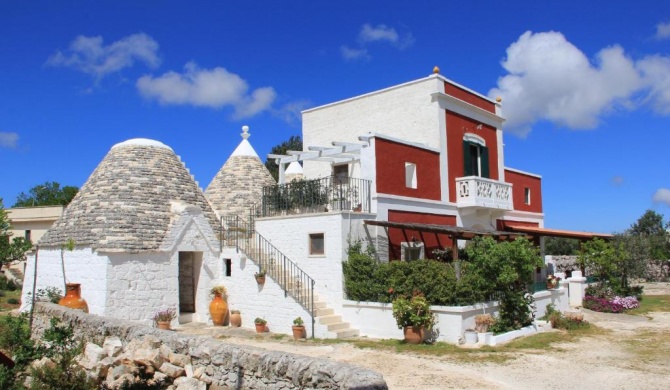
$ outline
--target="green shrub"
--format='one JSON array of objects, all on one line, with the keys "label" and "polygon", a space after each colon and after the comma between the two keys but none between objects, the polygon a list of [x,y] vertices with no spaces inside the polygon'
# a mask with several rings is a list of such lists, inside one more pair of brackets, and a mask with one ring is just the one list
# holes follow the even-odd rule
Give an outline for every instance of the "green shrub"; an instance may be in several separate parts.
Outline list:
[{"label": "green shrub", "polygon": [[4,297],[6,294],[4,291],[0,290],[0,297]]},{"label": "green shrub", "polygon": [[7,277],[3,274],[0,274],[0,290],[7,290],[7,285],[8,281]]},{"label": "green shrub", "polygon": [[19,287],[14,280],[9,280],[7,283],[6,290],[11,291],[16,291]]},{"label": "green shrub", "polygon": [[8,300],[7,298],[7,303],[11,305],[16,305],[20,304],[20,301],[16,298],[9,298]]}]

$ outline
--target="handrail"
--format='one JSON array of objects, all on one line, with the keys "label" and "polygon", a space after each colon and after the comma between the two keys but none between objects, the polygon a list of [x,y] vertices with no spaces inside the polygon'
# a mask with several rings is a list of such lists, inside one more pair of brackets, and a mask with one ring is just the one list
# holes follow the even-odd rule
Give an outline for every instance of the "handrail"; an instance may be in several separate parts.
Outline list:
[{"label": "handrail", "polygon": [[255,211],[259,216],[268,217],[283,215],[309,213],[316,213],[328,211],[354,211],[371,212],[371,181],[363,179],[333,176],[318,179],[300,180],[283,184],[277,184],[263,187],[262,203],[258,205],[259,209]]},{"label": "handrail", "polygon": [[284,290],[285,296],[290,296],[309,312],[312,320],[312,338],[314,338],[315,315],[314,302],[314,289],[315,281],[296,264],[292,261],[255,230],[253,211],[249,222],[237,216],[221,217],[222,233],[221,247],[224,240],[227,245],[236,247],[238,253],[242,251],[255,263]]}]

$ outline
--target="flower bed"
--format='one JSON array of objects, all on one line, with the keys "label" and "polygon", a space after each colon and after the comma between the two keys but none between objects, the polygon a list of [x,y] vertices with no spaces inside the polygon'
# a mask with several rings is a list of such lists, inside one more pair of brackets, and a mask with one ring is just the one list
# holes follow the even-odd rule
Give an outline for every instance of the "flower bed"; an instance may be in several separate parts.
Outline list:
[{"label": "flower bed", "polygon": [[621,297],[615,296],[612,300],[587,295],[584,299],[583,304],[584,308],[599,312],[612,313],[621,313],[628,309],[631,309],[639,307],[639,303],[637,299],[631,296],[627,297]]}]

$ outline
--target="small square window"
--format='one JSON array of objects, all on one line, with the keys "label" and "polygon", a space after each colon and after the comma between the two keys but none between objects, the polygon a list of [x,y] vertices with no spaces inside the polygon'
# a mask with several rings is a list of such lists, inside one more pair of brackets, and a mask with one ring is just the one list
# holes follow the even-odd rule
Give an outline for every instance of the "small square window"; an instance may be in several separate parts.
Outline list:
[{"label": "small square window", "polygon": [[324,246],[324,233],[310,233],[309,236],[309,255],[325,255]]},{"label": "small square window", "polygon": [[408,162],[406,162],[405,165],[405,171],[406,187],[408,188],[417,189],[417,185],[416,164]]},{"label": "small square window", "polygon": [[421,259],[425,257],[425,247],[423,242],[411,242],[401,242],[401,261],[412,261]]}]

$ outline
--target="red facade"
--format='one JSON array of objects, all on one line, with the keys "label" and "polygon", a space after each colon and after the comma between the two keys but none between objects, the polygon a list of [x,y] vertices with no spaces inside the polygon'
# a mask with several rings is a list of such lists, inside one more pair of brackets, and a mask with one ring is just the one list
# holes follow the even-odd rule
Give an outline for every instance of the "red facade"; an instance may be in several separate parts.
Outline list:
[{"label": "red facade", "polygon": [[[425,199],[441,200],[440,188],[439,153],[430,151],[425,149],[395,142],[377,137],[376,142],[376,167],[377,192],[381,193]],[[405,180],[405,163],[413,163],[416,167],[417,188],[407,188]]]},{"label": "red facade", "polygon": [[[541,179],[538,177],[517,172],[505,169],[505,181],[513,185],[512,189],[514,210],[541,213],[542,209]],[[526,198],[527,192],[525,191],[529,191],[529,199]]]},{"label": "red facade", "polygon": [[447,151],[447,157],[449,169],[449,200],[456,203],[456,183],[454,179],[465,176],[464,169],[464,155],[463,150],[464,134],[469,133],[474,134],[484,139],[489,156],[488,157],[490,178],[494,180],[499,180],[498,169],[498,150],[496,129],[485,124],[481,124],[481,129],[477,129],[480,123],[472,119],[447,110],[446,115]]},{"label": "red facade", "polygon": [[449,95],[483,109],[492,113],[495,113],[495,105],[489,101],[479,96],[447,82],[445,82],[445,94]]},{"label": "red facade", "polygon": [[[421,232],[408,229],[393,228],[389,228],[389,260],[396,260],[401,258],[401,242],[411,242],[415,240],[425,243],[424,244],[426,258],[433,258],[432,254],[433,250],[438,249],[450,248],[452,245],[452,241],[448,236],[444,234]],[[392,222],[409,223],[434,224],[441,225],[456,226],[457,220],[455,216],[411,212],[395,210],[388,210],[388,221]]]}]

